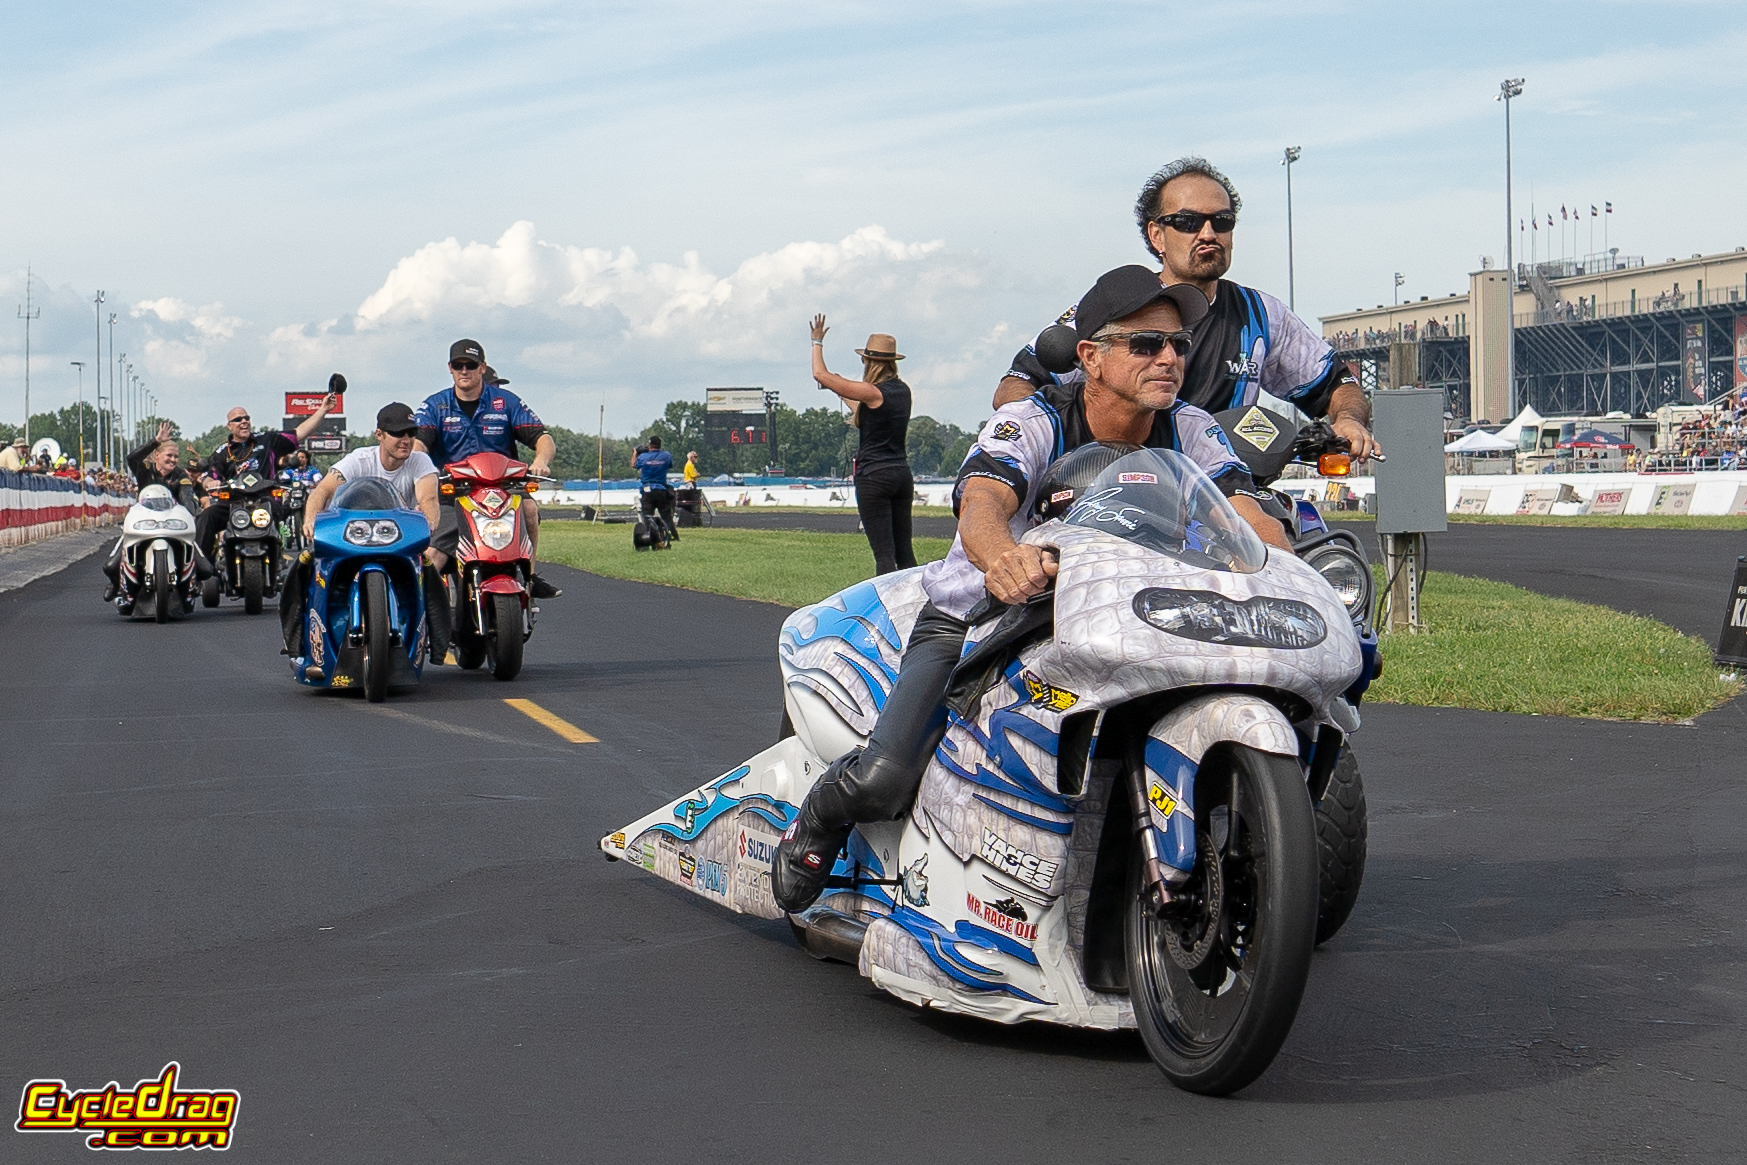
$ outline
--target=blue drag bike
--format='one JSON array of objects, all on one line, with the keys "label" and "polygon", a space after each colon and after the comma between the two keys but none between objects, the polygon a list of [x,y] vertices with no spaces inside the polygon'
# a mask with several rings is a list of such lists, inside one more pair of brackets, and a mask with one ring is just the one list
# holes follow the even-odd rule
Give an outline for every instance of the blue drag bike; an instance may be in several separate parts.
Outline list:
[{"label": "blue drag bike", "polygon": [[417,684],[427,651],[421,554],[430,542],[430,528],[422,513],[402,508],[392,488],[381,480],[368,478],[345,483],[335,494],[333,506],[315,518],[313,547],[300,555],[284,593],[304,597],[285,618],[286,647],[296,680],[309,686],[342,689],[361,687],[370,702],[382,702],[390,687]]}]

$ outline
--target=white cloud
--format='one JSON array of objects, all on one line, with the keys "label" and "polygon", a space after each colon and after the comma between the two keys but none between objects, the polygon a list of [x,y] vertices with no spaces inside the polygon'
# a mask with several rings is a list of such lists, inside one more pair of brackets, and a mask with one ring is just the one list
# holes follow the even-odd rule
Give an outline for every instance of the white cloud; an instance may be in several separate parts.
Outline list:
[{"label": "white cloud", "polygon": [[241,318],[224,315],[222,303],[214,303],[199,307],[193,307],[174,297],[165,297],[154,300],[143,301],[135,305],[130,314],[136,318],[151,314],[166,323],[187,323],[206,340],[223,341],[231,339],[245,322]]}]

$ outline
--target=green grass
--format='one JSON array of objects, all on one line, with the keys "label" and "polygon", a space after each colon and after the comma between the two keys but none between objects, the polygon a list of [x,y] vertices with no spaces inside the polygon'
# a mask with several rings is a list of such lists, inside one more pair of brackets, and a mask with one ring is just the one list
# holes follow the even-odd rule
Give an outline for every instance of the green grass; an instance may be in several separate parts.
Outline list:
[{"label": "green grass", "polygon": [[[874,563],[866,538],[859,535],[732,528],[698,528],[683,530],[681,539],[668,551],[637,551],[633,549],[631,524],[542,523],[540,538],[540,558],[608,576],[712,592],[799,608],[873,575]],[[945,557],[951,543],[948,539],[914,538],[913,547],[919,564]]]},{"label": "green grass", "polygon": [[[1491,581],[1432,572],[1421,598],[1430,633],[1384,635],[1385,672],[1366,697],[1375,701],[1508,712],[1634,720],[1683,720],[1708,710],[1741,692],[1740,681],[1721,682],[1706,645],[1655,621]],[[630,525],[553,522],[542,526],[540,557],[607,576],[725,594],[798,608],[871,576],[874,564],[865,538],[859,535],[727,528],[692,529],[669,551],[634,551]],[[913,541],[919,563],[945,556],[948,540],[917,538]]]},{"label": "green grass", "polygon": [[1384,676],[1369,690],[1366,698],[1385,702],[1536,714],[1635,720],[1684,720],[1714,707],[1742,691],[1740,680],[1720,680],[1708,646],[1659,622],[1594,605],[1544,596],[1508,584],[1433,571],[1427,578],[1420,605],[1429,633],[1383,635]]}]

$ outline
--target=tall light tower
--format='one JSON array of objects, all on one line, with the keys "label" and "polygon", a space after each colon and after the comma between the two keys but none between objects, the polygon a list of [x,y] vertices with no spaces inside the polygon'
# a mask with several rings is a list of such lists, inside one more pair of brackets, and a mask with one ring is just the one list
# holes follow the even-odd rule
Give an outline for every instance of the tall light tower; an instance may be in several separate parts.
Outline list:
[{"label": "tall light tower", "polygon": [[1510,414],[1514,418],[1520,410],[1514,368],[1514,294],[1515,286],[1513,242],[1511,232],[1513,220],[1512,202],[1510,101],[1523,93],[1524,78],[1502,80],[1496,100],[1504,103],[1506,139],[1506,251],[1507,303],[1505,337],[1506,341],[1506,366],[1510,405]]},{"label": "tall light tower", "polygon": [[85,469],[86,453],[84,444],[83,411],[83,398],[82,375],[85,361],[70,361],[69,363],[78,369],[78,457],[81,473]]},{"label": "tall light tower", "polygon": [[1295,284],[1292,205],[1291,167],[1301,156],[1301,147],[1285,147],[1282,163],[1286,170],[1288,233],[1289,287],[1289,308],[1295,312]]},{"label": "tall light tower", "polygon": [[30,442],[30,347],[31,322],[40,317],[40,307],[33,310],[31,295],[31,271],[27,265],[27,303],[18,307],[16,315],[25,322],[25,352],[24,435],[28,446]]}]

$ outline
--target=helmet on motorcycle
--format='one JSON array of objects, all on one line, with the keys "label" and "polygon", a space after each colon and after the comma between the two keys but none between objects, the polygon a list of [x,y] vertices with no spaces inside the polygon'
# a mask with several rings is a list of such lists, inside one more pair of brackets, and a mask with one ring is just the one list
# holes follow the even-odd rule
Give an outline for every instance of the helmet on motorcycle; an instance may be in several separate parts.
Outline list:
[{"label": "helmet on motorcycle", "polygon": [[1071,508],[1085,489],[1110,465],[1121,458],[1138,450],[1141,446],[1121,441],[1101,441],[1082,446],[1059,457],[1046,469],[1035,503],[1034,514],[1040,522],[1059,518]]},{"label": "helmet on motorcycle", "polygon": [[155,483],[146,486],[140,490],[137,500],[138,504],[154,511],[167,511],[175,506],[174,494],[164,485]]}]

